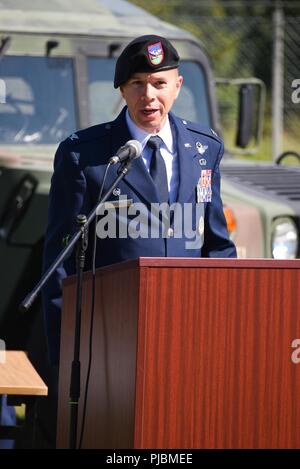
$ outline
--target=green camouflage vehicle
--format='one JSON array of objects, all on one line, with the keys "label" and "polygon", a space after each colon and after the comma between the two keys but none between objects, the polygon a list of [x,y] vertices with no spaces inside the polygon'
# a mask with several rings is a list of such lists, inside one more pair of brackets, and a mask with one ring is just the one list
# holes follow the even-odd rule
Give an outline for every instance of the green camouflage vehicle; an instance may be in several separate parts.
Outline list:
[{"label": "green camouflage vehicle", "polygon": [[[116,58],[127,43],[136,36],[155,33],[168,37],[174,44],[182,59],[181,72],[184,76],[184,82],[180,96],[176,102],[174,112],[183,118],[206,124],[221,134],[214,78],[209,60],[201,44],[190,34],[162,21],[133,5],[121,0],[26,0],[0,0],[0,189],[0,254],[2,267],[0,321],[12,316],[20,301],[39,279],[41,267],[41,257],[47,213],[47,201],[54,154],[58,143],[79,129],[114,118],[124,105],[118,91],[114,89],[112,83]],[[300,172],[298,168],[240,161],[226,154],[222,166],[222,192],[229,228],[241,257],[270,257],[290,259],[299,257],[300,201]],[[247,107],[244,99],[240,114],[240,144],[244,149],[251,136],[243,131],[247,117]]]}]

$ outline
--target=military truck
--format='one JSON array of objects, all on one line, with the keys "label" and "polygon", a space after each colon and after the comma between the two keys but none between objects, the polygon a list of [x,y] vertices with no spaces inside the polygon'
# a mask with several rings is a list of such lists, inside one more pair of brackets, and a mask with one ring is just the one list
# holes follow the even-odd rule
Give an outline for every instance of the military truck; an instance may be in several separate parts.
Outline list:
[{"label": "military truck", "polygon": [[[129,41],[139,35],[155,33],[165,36],[173,42],[181,57],[180,72],[185,77],[181,93],[175,104],[174,112],[183,118],[208,125],[216,132],[222,135],[215,89],[215,82],[211,66],[202,44],[187,32],[164,22],[124,0],[26,0],[0,0],[0,182],[0,256],[2,266],[0,320],[12,316],[20,301],[36,282],[40,275],[43,240],[47,215],[47,200],[55,150],[59,142],[79,129],[114,118],[120,111],[124,103],[112,84],[116,58]],[[240,257],[269,257],[290,259],[299,257],[300,172],[298,168],[237,160],[227,153],[222,162],[222,193],[230,233],[236,242]],[[248,118],[247,99],[241,100],[239,130],[243,149],[251,137],[243,138],[243,129]]]}]

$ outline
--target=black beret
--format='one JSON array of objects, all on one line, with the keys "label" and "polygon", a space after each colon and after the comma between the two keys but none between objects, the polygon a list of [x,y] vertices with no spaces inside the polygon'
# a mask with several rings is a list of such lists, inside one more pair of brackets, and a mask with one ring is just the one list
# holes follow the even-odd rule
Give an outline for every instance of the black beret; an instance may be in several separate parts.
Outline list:
[{"label": "black beret", "polygon": [[117,88],[128,80],[135,72],[147,72],[152,73],[164,70],[178,68],[179,64],[179,56],[176,50],[166,38],[154,35],[145,35],[135,39],[127,45],[119,57],[116,64],[114,82],[114,87]]}]

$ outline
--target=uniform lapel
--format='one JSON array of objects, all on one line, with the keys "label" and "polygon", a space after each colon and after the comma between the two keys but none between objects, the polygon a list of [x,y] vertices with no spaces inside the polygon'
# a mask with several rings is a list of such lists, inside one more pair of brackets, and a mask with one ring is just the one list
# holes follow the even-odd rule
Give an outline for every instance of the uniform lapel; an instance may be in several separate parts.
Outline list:
[{"label": "uniform lapel", "polygon": [[199,154],[195,148],[195,144],[194,142],[182,121],[171,113],[171,120],[174,125],[177,138],[177,147],[179,167],[179,185],[178,189],[177,202],[184,203],[188,201],[195,190],[199,177]]},{"label": "uniform lapel", "polygon": [[[149,202],[158,202],[158,196],[152,179],[148,172],[142,159],[142,156],[132,161],[131,168],[124,178],[123,181],[130,186],[133,191],[138,193],[140,197]],[[126,106],[121,113],[113,123],[112,128],[112,137],[111,141],[112,155],[116,154],[117,150],[128,141],[132,139],[132,137],[127,126],[125,116]]]}]

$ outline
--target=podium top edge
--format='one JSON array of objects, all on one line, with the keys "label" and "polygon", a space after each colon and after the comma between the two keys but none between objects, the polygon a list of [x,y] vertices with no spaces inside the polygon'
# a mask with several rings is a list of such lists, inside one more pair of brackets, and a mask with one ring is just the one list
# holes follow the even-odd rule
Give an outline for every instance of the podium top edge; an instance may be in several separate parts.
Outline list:
[{"label": "podium top edge", "polygon": [[[300,259],[286,260],[281,260],[262,258],[250,258],[246,259],[226,258],[200,258],[166,257],[139,257],[139,258],[128,260],[110,265],[101,267],[97,269],[97,275],[105,274],[112,271],[142,268],[213,268],[236,269],[300,269]],[[74,281],[74,274],[64,280],[64,284]],[[84,273],[84,277],[92,275],[90,271]]]},{"label": "podium top edge", "polygon": [[194,258],[172,257],[140,257],[132,260],[129,260],[99,268],[97,271],[102,272],[106,272],[112,269],[124,269],[142,267],[193,268],[241,268],[294,269],[300,269],[300,259],[287,260],[283,260],[255,258],[242,259],[230,258]]},{"label": "podium top edge", "polygon": [[[285,268],[300,269],[300,259],[288,260],[283,260],[255,258],[242,259],[230,258],[193,258],[163,257],[159,258],[141,257],[135,260],[136,264],[142,267],[180,267],[225,268]],[[132,262],[131,260],[126,262]]]}]

